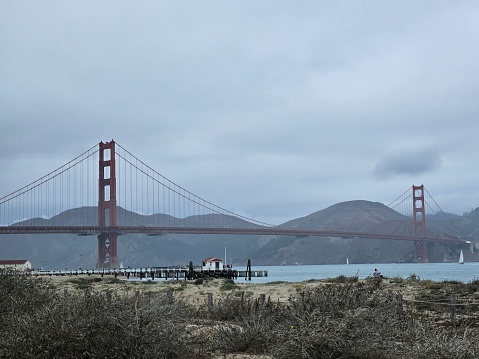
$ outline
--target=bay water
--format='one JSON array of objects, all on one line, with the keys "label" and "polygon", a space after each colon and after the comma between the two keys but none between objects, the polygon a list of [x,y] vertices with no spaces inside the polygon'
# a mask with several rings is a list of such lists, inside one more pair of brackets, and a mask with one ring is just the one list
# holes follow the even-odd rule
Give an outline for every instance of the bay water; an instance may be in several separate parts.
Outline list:
[{"label": "bay water", "polygon": [[[314,279],[319,279],[334,278],[342,275],[350,277],[358,275],[359,279],[363,279],[367,277],[371,277],[376,267],[384,277],[399,277],[406,279],[414,274],[422,280],[443,281],[456,281],[466,283],[479,279],[479,262],[469,262],[464,264],[452,263],[399,263],[364,264],[320,265],[299,265],[277,266],[256,266],[252,265],[252,271],[268,271],[268,277],[256,277],[251,280],[252,283],[265,283],[278,281],[293,282],[299,282]],[[236,267],[233,269],[246,270],[246,267]],[[237,282],[244,280],[244,278],[237,278]]]}]

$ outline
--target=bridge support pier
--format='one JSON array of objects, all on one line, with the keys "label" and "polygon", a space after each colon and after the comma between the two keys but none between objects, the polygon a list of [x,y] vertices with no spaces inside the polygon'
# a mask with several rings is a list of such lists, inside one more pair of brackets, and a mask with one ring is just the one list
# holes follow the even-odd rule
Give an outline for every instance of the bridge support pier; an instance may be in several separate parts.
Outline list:
[{"label": "bridge support pier", "polygon": [[103,233],[98,236],[98,258],[96,268],[118,268],[119,266],[117,256],[117,234],[111,233]]},{"label": "bridge support pier", "polygon": [[413,261],[417,263],[428,263],[427,249],[427,245],[424,239],[426,235],[425,214],[424,187],[423,185],[417,186],[412,185],[413,197],[413,236],[417,238],[422,238],[423,240],[414,241],[414,257]]},{"label": "bridge support pier", "polygon": [[[98,213],[98,227],[107,227],[116,226],[116,179],[115,156],[115,141],[104,143],[100,141],[99,148],[99,190]],[[118,268],[117,249],[117,233],[104,232],[98,236],[98,258],[96,268]]]}]

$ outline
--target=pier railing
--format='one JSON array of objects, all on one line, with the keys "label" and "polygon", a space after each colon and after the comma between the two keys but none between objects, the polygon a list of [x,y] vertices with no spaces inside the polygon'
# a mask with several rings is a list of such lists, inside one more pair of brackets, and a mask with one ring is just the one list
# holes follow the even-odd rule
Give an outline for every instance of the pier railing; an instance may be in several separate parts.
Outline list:
[{"label": "pier railing", "polygon": [[148,267],[146,268],[125,268],[111,269],[105,268],[101,269],[53,270],[32,270],[30,274],[36,276],[89,276],[93,275],[121,277],[128,279],[133,278],[137,278],[141,280],[170,279],[177,279],[192,280],[207,277],[212,277],[234,279],[243,278],[251,280],[252,277],[268,277],[268,270],[252,270],[250,267],[245,270],[237,270],[233,268],[228,268],[220,270],[203,269],[202,267]]}]

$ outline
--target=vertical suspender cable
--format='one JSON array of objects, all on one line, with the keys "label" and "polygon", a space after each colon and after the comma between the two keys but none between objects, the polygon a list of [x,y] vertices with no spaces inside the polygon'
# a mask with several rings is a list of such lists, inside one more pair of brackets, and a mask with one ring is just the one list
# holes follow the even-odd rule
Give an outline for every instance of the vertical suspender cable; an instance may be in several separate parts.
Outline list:
[{"label": "vertical suspender cable", "polygon": [[138,214],[138,173],[137,160],[136,163],[136,168],[135,166],[136,174],[135,182],[136,190],[136,206],[135,213]]},{"label": "vertical suspender cable", "polygon": [[118,218],[118,222],[115,224],[117,225],[121,224],[121,216],[118,216],[119,208],[121,208],[121,183],[122,185],[121,178],[121,162],[117,154],[115,154],[116,160],[116,171],[117,175],[116,177],[117,183],[117,187],[116,194],[117,192],[116,205],[116,211]]},{"label": "vertical suspender cable", "polygon": [[66,199],[66,206],[64,210],[65,211],[66,219],[66,226],[70,225],[70,213],[69,209],[71,208],[70,198],[71,194],[70,172],[67,167],[65,171],[66,185],[66,193],[65,191]]},{"label": "vertical suspender cable", "polygon": [[128,199],[127,198],[127,169],[128,165],[125,160],[124,173],[124,196],[125,200],[124,217],[124,223],[125,227],[127,224],[127,220],[126,215],[128,207],[127,204]]},{"label": "vertical suspender cable", "polygon": [[81,218],[81,225],[83,226],[85,225],[84,220],[84,200],[83,195],[84,197],[83,188],[83,165],[84,167],[83,154],[81,159],[80,166],[80,175],[79,179],[80,185],[79,183],[80,189],[80,198]]},{"label": "vertical suspender cable", "polygon": [[132,219],[132,213],[133,205],[132,207],[133,199],[133,190],[132,185],[133,181],[132,176],[131,156],[130,154],[130,167],[129,165],[130,173],[130,226],[134,225],[133,224]]},{"label": "vertical suspender cable", "polygon": [[[89,162],[91,161],[90,158],[90,156],[88,156],[86,164],[86,199],[87,213],[86,211],[87,217],[87,222],[89,222],[88,220],[89,216],[89,212],[90,200],[89,201],[90,195],[90,185],[89,187],[90,179],[89,168],[90,166]],[[92,223],[86,223],[89,225]]]},{"label": "vertical suspender cable", "polygon": [[172,214],[171,212],[173,223],[175,223],[176,213],[176,197],[174,191],[174,187],[175,185],[173,183],[173,191],[169,190],[169,194],[171,191],[172,201],[169,203],[171,203],[173,208],[172,209]]},{"label": "vertical suspender cable", "polygon": [[163,222],[163,226],[167,227],[166,226],[166,204],[165,187],[163,183],[162,186],[162,202],[163,202],[162,206]]},{"label": "vertical suspender cable", "polygon": [[147,218],[147,224],[148,226],[150,225],[150,221],[149,200],[149,185],[148,170],[148,166],[146,169],[146,203],[147,213],[146,213],[148,217]]},{"label": "vertical suspender cable", "polygon": [[169,226],[171,226],[172,215],[171,212],[171,190],[169,189],[170,187],[170,182],[168,182],[168,212]]},{"label": "vertical suspender cable", "polygon": [[[73,209],[77,208],[78,204],[77,191],[77,164],[75,164],[73,168],[74,169],[71,169],[73,176],[73,187],[71,192],[72,192],[73,199],[72,200],[72,207],[69,209]],[[74,218],[72,218],[73,220],[74,222]]]},{"label": "vertical suspender cable", "polygon": [[140,183],[141,189],[140,187],[141,195],[141,211],[143,216],[145,214],[144,207],[144,187],[143,180],[144,182],[144,177],[141,173],[141,172],[143,169],[143,164],[140,170]]},{"label": "vertical suspender cable", "polygon": [[[35,197],[34,199],[35,193],[35,188],[34,186],[29,190],[31,192],[30,199],[30,217],[32,225],[34,224],[35,212]],[[33,184],[34,185],[35,181]]]},{"label": "vertical suspender cable", "polygon": [[51,177],[49,175],[49,177],[45,183],[45,204],[45,210],[44,217],[49,220],[50,219],[49,202],[49,189]]},{"label": "vertical suspender cable", "polygon": [[160,208],[160,183],[161,182],[157,181],[157,207],[158,221],[157,226],[161,226],[160,217],[161,219]]}]

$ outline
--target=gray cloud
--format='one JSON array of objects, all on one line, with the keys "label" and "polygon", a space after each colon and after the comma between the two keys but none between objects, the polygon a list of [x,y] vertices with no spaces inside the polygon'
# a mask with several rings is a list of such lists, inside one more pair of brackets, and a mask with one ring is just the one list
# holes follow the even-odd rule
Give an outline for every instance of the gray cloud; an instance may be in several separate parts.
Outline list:
[{"label": "gray cloud", "polygon": [[416,177],[419,175],[436,170],[440,167],[442,161],[437,151],[427,149],[429,150],[424,150],[410,151],[410,150],[384,156],[377,164],[374,169],[374,175],[381,180],[400,175],[406,175],[412,177]]}]

